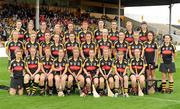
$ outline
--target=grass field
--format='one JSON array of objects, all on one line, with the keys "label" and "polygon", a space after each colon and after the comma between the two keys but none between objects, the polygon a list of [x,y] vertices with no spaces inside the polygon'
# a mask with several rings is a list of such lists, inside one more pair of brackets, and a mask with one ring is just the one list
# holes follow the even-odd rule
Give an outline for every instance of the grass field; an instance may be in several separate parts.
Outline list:
[{"label": "grass field", "polygon": [[[84,98],[81,98],[77,95],[73,95],[64,97],[52,96],[42,96],[44,97],[37,96],[33,97],[21,96],[9,96],[8,92],[5,90],[0,90],[0,109],[132,109],[179,109],[180,107],[180,73],[179,75],[180,69],[180,53],[178,53],[177,56],[176,61],[176,65],[177,71],[174,76],[175,82],[175,91],[171,94],[165,94],[157,93],[153,95],[146,95],[143,97],[134,96],[130,96],[130,98],[125,98],[121,97],[115,98],[104,97],[98,98],[93,98],[92,96],[88,96]],[[8,64],[7,58],[0,58],[0,85],[9,85],[9,74],[7,70],[7,62]],[[161,74],[157,70],[157,77],[160,79]]]}]

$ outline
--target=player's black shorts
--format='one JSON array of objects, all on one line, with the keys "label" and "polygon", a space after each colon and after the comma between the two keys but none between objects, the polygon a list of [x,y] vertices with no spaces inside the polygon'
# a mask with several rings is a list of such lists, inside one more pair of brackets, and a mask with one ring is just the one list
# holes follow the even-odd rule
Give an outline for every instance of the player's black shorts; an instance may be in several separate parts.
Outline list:
[{"label": "player's black shorts", "polygon": [[[123,77],[123,73],[119,73],[119,74],[123,79],[124,76],[128,76],[126,73]],[[116,76],[115,74],[114,76]]]},{"label": "player's black shorts", "polygon": [[54,71],[53,73],[54,77],[56,75],[60,75],[60,72]]},{"label": "player's black shorts", "polygon": [[147,62],[147,63],[146,69],[150,69],[153,70],[159,67],[157,65],[156,66],[154,62]]},{"label": "player's black shorts", "polygon": [[12,77],[11,80],[10,84],[10,88],[17,89],[19,89],[23,88],[23,81],[24,83],[23,79],[24,81],[23,77],[20,77],[16,78]]},{"label": "player's black shorts", "polygon": [[168,64],[162,63],[160,65],[159,71],[165,73],[172,73],[176,72],[175,63],[173,62]]}]

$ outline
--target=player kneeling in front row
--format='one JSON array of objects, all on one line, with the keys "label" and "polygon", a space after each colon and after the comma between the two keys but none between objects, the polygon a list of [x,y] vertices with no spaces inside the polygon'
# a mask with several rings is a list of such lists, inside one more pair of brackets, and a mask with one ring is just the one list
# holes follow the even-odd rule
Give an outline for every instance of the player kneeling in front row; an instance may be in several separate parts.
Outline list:
[{"label": "player kneeling in front row", "polygon": [[[83,69],[85,77],[86,86],[88,94],[90,94],[91,92],[91,86],[93,86],[95,90],[92,91],[95,91],[95,93],[99,83],[98,79],[99,69],[99,63],[97,59],[95,57],[95,51],[92,49],[90,49],[89,52],[89,58],[86,59],[84,63],[84,69]],[[95,96],[99,96],[97,95],[95,95]],[[93,93],[94,94],[94,92]]]},{"label": "player kneeling in front row", "polygon": [[[115,89],[116,93],[119,93],[118,90],[119,92],[119,88],[122,92],[122,93],[125,97],[129,97],[128,92],[128,77],[127,72],[128,66],[128,62],[125,58],[124,60],[124,54],[125,56],[124,52],[120,51],[119,50],[118,56],[117,54],[118,58],[115,62],[114,65],[115,69],[115,73],[116,75],[114,76],[115,82]],[[118,94],[114,94],[116,95]]]},{"label": "player kneeling in front row", "polygon": [[11,78],[10,87],[9,94],[12,95],[16,95],[17,91],[19,95],[23,95],[23,78],[25,66],[25,64],[21,57],[22,57],[22,51],[20,49],[16,49],[15,52],[15,59],[11,61],[9,69],[11,72],[10,72],[12,76]]},{"label": "player kneeling in front row", "polygon": [[58,96],[64,96],[64,92],[63,92],[64,90],[66,85],[67,75],[66,76],[68,65],[67,61],[65,57],[65,53],[63,49],[61,49],[59,50],[59,54],[58,58],[54,61],[54,67],[53,65],[54,72],[54,76],[56,89],[58,94]]},{"label": "player kneeling in front row", "polygon": [[46,55],[41,58],[41,70],[40,81],[39,86],[40,84],[40,95],[42,95],[47,92],[47,89],[49,89],[49,95],[52,95],[53,81],[53,72],[52,74],[53,70],[52,68],[53,64],[53,57],[51,56],[51,52],[50,47],[45,47],[44,52],[45,54]]},{"label": "player kneeling in front row", "polygon": [[[33,45],[30,49],[30,55],[25,59],[26,63],[26,71],[27,71],[24,77],[24,81],[25,87],[27,94],[28,95],[35,95],[36,93],[37,88],[39,84],[39,80],[40,76],[39,72],[40,70],[40,65],[39,58],[38,58],[36,49]],[[33,88],[32,92],[30,91],[31,81],[33,84]]]},{"label": "player kneeling in front row", "polygon": [[138,95],[140,91],[141,93],[144,87],[145,81],[144,70],[145,72],[146,63],[143,61],[145,60],[140,57],[140,51],[139,49],[135,49],[134,51],[134,55],[136,55],[131,59],[129,67],[130,67],[130,71],[131,73],[130,77],[132,85],[132,92],[135,96],[137,93],[137,84],[135,83],[138,83]]}]

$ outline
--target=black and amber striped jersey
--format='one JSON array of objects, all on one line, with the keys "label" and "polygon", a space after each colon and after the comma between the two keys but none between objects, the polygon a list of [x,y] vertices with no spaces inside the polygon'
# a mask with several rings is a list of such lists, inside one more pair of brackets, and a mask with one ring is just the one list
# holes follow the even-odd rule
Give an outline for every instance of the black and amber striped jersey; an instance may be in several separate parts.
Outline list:
[{"label": "black and amber striped jersey", "polygon": [[40,61],[38,56],[35,56],[34,59],[30,56],[27,56],[25,59],[26,65],[32,74],[35,73],[38,68],[39,64]]},{"label": "black and amber striped jersey", "polygon": [[10,65],[10,69],[13,73],[13,77],[16,78],[23,77],[24,73],[25,66],[25,62],[21,59],[22,60],[18,61],[15,59],[11,61]]},{"label": "black and amber striped jersey", "polygon": [[108,36],[111,42],[114,44],[115,41],[119,40],[119,32],[117,31],[113,32],[112,29],[110,32],[109,30],[109,35]]},{"label": "black and amber striped jersey", "polygon": [[97,28],[94,32],[94,36],[96,43],[100,40],[102,39],[102,31],[101,31],[98,29]]},{"label": "black and amber striped jersey", "polygon": [[120,51],[124,53],[124,58],[127,58],[126,54],[127,56],[128,46],[128,42],[125,41],[121,42],[119,40],[115,42],[114,47],[118,53]]},{"label": "black and amber striped jersey", "polygon": [[[69,41],[69,36],[70,34],[67,30],[64,34],[65,42]],[[72,32],[75,34],[75,39],[77,39],[78,33],[75,31]]]},{"label": "black and amber striped jersey", "polygon": [[132,43],[134,41],[133,34],[134,33],[133,30],[130,34],[127,30],[125,33],[125,41],[129,42],[127,43]]},{"label": "black and amber striped jersey", "polygon": [[85,34],[88,33],[86,32],[91,33],[92,37],[93,40],[94,38],[93,37],[93,33],[90,31],[89,30],[85,32],[82,30],[78,33],[78,38],[81,43],[85,42],[86,38],[85,40]]},{"label": "black and amber striped jersey", "polygon": [[82,67],[82,59],[80,57],[76,60],[75,60],[72,58],[69,59],[69,69],[73,72],[77,74]]},{"label": "black and amber striped jersey", "polygon": [[66,48],[68,58],[71,58],[69,57],[73,56],[73,52],[72,52],[74,47],[76,47],[80,48],[80,46],[79,42],[75,41],[74,42],[68,41],[67,41],[64,46],[65,46],[65,50]]},{"label": "black and amber striped jersey", "polygon": [[103,51],[104,50],[102,49],[107,48],[111,49],[112,47],[112,42],[110,40],[106,40],[106,41],[102,39],[98,42],[98,46],[102,55]]},{"label": "black and amber striped jersey", "polygon": [[148,31],[144,32],[141,30],[139,34],[139,39],[142,43],[143,42],[147,41],[147,35]]},{"label": "black and amber striped jersey", "polygon": [[42,32],[40,29],[37,33],[37,39],[39,42],[40,43],[45,41],[45,32]]},{"label": "black and amber striped jersey", "polygon": [[15,58],[15,50],[18,48],[22,49],[23,51],[24,47],[24,46],[22,42],[20,41],[14,42],[16,41],[11,41],[7,44],[7,48],[9,52],[8,56],[9,54],[10,60],[16,59]]},{"label": "black and amber striped jersey", "polygon": [[29,53],[29,51],[32,46],[34,46],[38,52],[39,50],[39,43],[38,42],[34,42],[34,43],[30,41],[25,44],[25,49],[28,50],[28,55]]},{"label": "black and amber striped jersey", "polygon": [[128,61],[125,59],[121,60],[123,61],[116,60],[114,63],[115,67],[116,65],[117,71],[119,74],[123,74],[125,71],[126,67],[128,67]]},{"label": "black and amber striped jersey", "polygon": [[111,69],[113,65],[113,60],[109,58],[108,58],[106,61],[104,57],[102,57],[99,62],[99,65],[101,69],[102,69],[104,73],[107,73],[104,75],[108,75],[107,74]]},{"label": "black and amber striped jersey", "polygon": [[163,62],[166,63],[170,63],[174,61],[173,58],[173,57],[175,54],[175,50],[176,50],[173,44],[171,43],[168,45],[163,44],[160,48],[160,53],[162,57]]},{"label": "black and amber striped jersey", "polygon": [[92,73],[96,73],[96,72],[99,67],[99,61],[96,59],[94,58],[91,62],[90,58],[87,58],[84,63],[84,67],[87,71],[88,72]]},{"label": "black and amber striped jersey", "polygon": [[45,48],[47,47],[51,47],[52,42],[42,42],[40,45],[42,49],[42,56],[46,55],[45,54]]},{"label": "black and amber striped jersey", "polygon": [[52,43],[50,47],[51,47],[51,53],[54,58],[58,58],[59,54],[59,50],[62,49],[63,49],[63,45],[59,43],[58,44],[57,46],[55,43]]},{"label": "black and amber striped jersey", "polygon": [[58,58],[54,60],[54,68],[55,68],[59,71],[55,71],[59,74],[62,74],[64,72],[65,68],[68,63],[68,62],[64,57],[60,62],[59,59]]},{"label": "black and amber striped jersey", "polygon": [[48,73],[49,73],[49,72],[52,68],[52,66],[54,62],[54,59],[51,55],[48,59],[46,56],[43,56],[40,61],[42,65],[42,67],[43,67],[45,72]]},{"label": "black and amber striped jersey", "polygon": [[16,27],[14,30],[12,30],[11,36],[13,32],[14,31],[18,31],[19,32],[18,36],[18,40],[22,42],[24,42],[25,38],[24,35],[25,31],[22,27],[19,31]]},{"label": "black and amber striped jersey", "polygon": [[137,58],[132,58],[130,61],[129,66],[131,66],[132,70],[137,74],[139,74],[146,65],[147,67],[145,60],[143,58],[135,59]]},{"label": "black and amber striped jersey", "polygon": [[155,52],[158,48],[158,47],[157,43],[153,41],[154,42],[150,42],[146,41],[145,43],[144,41],[144,48],[145,46],[144,51],[144,55],[147,63],[150,63],[155,62],[155,58],[156,52]]},{"label": "black and amber striped jersey", "polygon": [[135,49],[139,49],[142,55],[142,51],[144,50],[144,46],[143,43],[140,42],[136,43],[134,42],[130,44],[129,47],[130,51],[133,57],[134,55],[134,51]]},{"label": "black and amber striped jersey", "polygon": [[96,45],[96,43],[91,41],[89,44],[86,40],[85,42],[82,43],[81,48],[83,52],[85,58],[89,57],[89,50],[92,49],[95,51]]}]

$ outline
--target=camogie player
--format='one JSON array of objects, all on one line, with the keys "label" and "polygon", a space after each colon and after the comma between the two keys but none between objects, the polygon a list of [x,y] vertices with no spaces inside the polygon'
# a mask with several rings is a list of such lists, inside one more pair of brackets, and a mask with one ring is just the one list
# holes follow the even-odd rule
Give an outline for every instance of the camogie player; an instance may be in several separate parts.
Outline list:
[{"label": "camogie player", "polygon": [[[26,91],[28,96],[32,95],[32,96],[36,94],[36,91],[39,84],[40,70],[41,66],[40,65],[39,57],[37,55],[37,51],[35,47],[33,45],[30,49],[30,55],[28,57],[27,56],[25,60],[26,64],[26,73],[24,77],[24,82]],[[30,91],[31,81],[33,84],[33,88],[32,92]]]},{"label": "camogie player", "polygon": [[65,88],[66,84],[67,77],[66,72],[67,74],[68,63],[65,57],[65,53],[63,49],[61,49],[59,50],[59,54],[58,58],[54,61],[53,69],[54,73],[55,84],[58,95],[59,96],[64,96],[64,92],[63,92]]},{"label": "camogie player", "polygon": [[30,41],[30,34],[34,33],[35,31],[34,30],[34,26],[33,22],[29,22],[28,25],[27,30],[24,35],[25,39],[26,42]]},{"label": "camogie player", "polygon": [[30,34],[30,39],[25,45],[25,53],[27,57],[30,53],[30,51],[29,51],[32,46],[34,46],[36,48],[38,56],[39,54],[39,44],[36,40],[36,33],[35,32]]},{"label": "camogie player", "polygon": [[130,58],[133,58],[134,56],[134,51],[135,49],[139,49],[140,51],[140,56],[143,57],[144,57],[144,49],[143,42],[142,44],[139,40],[139,32],[138,31],[134,31],[134,32],[133,36],[134,40],[131,44],[130,43],[128,49],[129,47],[129,54]]},{"label": "camogie player", "polygon": [[37,33],[37,39],[39,42],[40,43],[44,41],[45,41],[45,33],[47,30],[47,25],[45,21],[43,21],[42,23],[41,21],[40,29]]},{"label": "camogie player", "polygon": [[96,43],[100,40],[102,39],[102,32],[104,28],[104,24],[103,20],[100,20],[98,23],[98,30],[97,28],[94,32],[95,40]]},{"label": "camogie player", "polygon": [[[8,53],[9,59],[10,60],[16,59],[15,58],[15,50],[18,48],[23,50],[23,48],[24,50],[24,46],[22,42],[18,40],[18,36],[19,32],[17,31],[13,31],[12,34],[12,40],[11,41],[7,43],[6,50],[7,55]],[[22,55],[23,53],[23,52],[22,50]]]},{"label": "camogie player", "polygon": [[[52,56],[51,55],[51,50],[49,46],[47,46],[44,50],[45,56],[44,54],[40,61],[41,65],[41,69],[40,80],[39,85],[40,91],[40,95],[43,95],[45,91],[47,91],[45,88],[48,86],[49,91],[49,95],[52,95],[53,81],[53,76],[54,78],[53,71],[53,66],[54,60]],[[47,83],[47,86],[46,85],[45,83]]]},{"label": "camogie player", "polygon": [[[173,92],[173,87],[174,83],[173,74],[176,70],[174,61],[175,59],[175,48],[173,44],[172,43],[172,36],[168,34],[166,35],[164,35],[163,38],[164,42],[162,46],[160,48],[160,56],[161,62],[160,67],[159,69],[161,73],[162,71],[162,93],[168,92],[171,93]],[[166,89],[166,81],[168,75],[169,85],[169,90]]]},{"label": "camogie player", "polygon": [[60,42],[60,36],[57,34],[56,33],[53,37],[53,41],[50,47],[51,47],[51,53],[54,58],[58,58],[59,52],[59,50],[64,48],[62,44]]},{"label": "camogie player", "polygon": [[[114,46],[115,50],[116,53],[121,52],[125,53],[124,54],[124,58],[127,58],[128,54],[128,42],[125,41],[125,33],[121,32],[119,32],[119,39],[115,42]],[[113,56],[116,57],[116,55]]]},{"label": "camogie player", "polygon": [[147,35],[148,31],[147,24],[144,20],[141,24],[141,29],[139,35],[140,36],[139,39],[142,43],[143,42],[147,41]]},{"label": "camogie player", "polygon": [[10,64],[9,68],[11,75],[10,89],[9,92],[10,95],[16,95],[17,92],[18,94],[19,95],[23,95],[23,75],[24,77],[25,64],[22,58],[21,59],[22,55],[22,50],[20,49],[16,49],[15,52],[15,59],[12,60]]},{"label": "camogie player", "polygon": [[114,44],[114,42],[118,40],[119,36],[119,32],[117,30],[117,22],[116,21],[112,21],[111,24],[111,31],[110,29],[108,37],[113,44]]},{"label": "camogie player", "polygon": [[59,39],[61,43],[65,43],[64,42],[63,38],[64,34],[62,30],[62,26],[60,24],[56,24],[54,27],[54,30],[52,34],[52,38],[53,40],[53,36],[56,34],[58,34],[60,38],[61,39]]},{"label": "camogie player", "polygon": [[85,77],[85,79],[87,90],[90,94],[91,90],[91,89],[92,83],[96,89],[97,89],[99,82],[98,78],[99,70],[99,62],[95,57],[96,54],[95,53],[94,49],[90,49],[89,52],[89,57],[87,58],[86,59],[84,63],[84,67],[83,69]]},{"label": "camogie player", "polygon": [[158,63],[158,46],[156,42],[155,43],[155,39],[154,36],[155,38],[154,32],[150,31],[147,33],[147,40],[148,41],[144,42],[144,48],[145,46],[144,51],[145,60],[147,64],[146,70],[147,74],[147,79],[149,80],[153,80],[157,79],[155,77],[155,70]]},{"label": "camogie player", "polygon": [[[121,87],[122,92],[125,92],[123,93],[125,97],[129,97],[128,92],[128,76],[127,72],[128,66],[128,61],[124,58],[124,54],[125,55],[123,51],[119,51],[117,55],[118,57],[116,61],[114,62],[115,72],[115,77],[114,75],[115,83],[115,93],[117,93],[119,92],[119,88]],[[116,95],[118,94],[114,94]]]},{"label": "camogie player", "polygon": [[25,37],[24,36],[25,31],[22,27],[22,21],[21,20],[17,20],[16,23],[16,28],[12,31],[11,36],[13,32],[16,31],[18,32],[18,40],[22,42],[24,42]]},{"label": "camogie player", "polygon": [[144,88],[145,80],[145,76],[144,76],[146,65],[145,60],[141,57],[141,53],[139,49],[135,49],[134,52],[134,56],[130,61],[129,66],[131,75],[130,73],[130,75],[132,90],[133,94],[135,94],[136,96],[137,90],[136,86],[137,88],[137,82],[138,80],[140,84],[140,88],[142,89]]},{"label": "camogie player", "polygon": [[50,47],[52,43],[51,41],[51,37],[50,32],[46,32],[45,35],[45,41],[44,41],[41,43],[40,44],[39,50],[40,56],[41,57],[45,55],[45,49],[46,47]]},{"label": "camogie player", "polygon": [[112,72],[113,61],[109,56],[109,48],[104,48],[103,51],[103,55],[99,62],[100,70],[101,75],[100,73],[99,83],[100,81],[99,86],[99,90],[102,95],[105,87],[105,84],[103,83],[107,83],[104,81],[108,81],[109,86],[111,90],[114,89],[114,80],[113,75],[114,75],[113,73],[115,72]]},{"label": "camogie player", "polygon": [[69,39],[70,34],[73,33],[74,33],[75,37],[76,35],[75,40],[77,40],[77,33],[74,29],[74,24],[71,22],[67,25],[68,29],[64,34],[64,40],[63,38],[64,42],[64,43],[68,41]]},{"label": "camogie player", "polygon": [[134,34],[133,30],[133,26],[132,22],[128,21],[126,23],[126,30],[125,35],[125,39],[128,43],[132,43],[134,41],[133,34]]},{"label": "camogie player", "polygon": [[76,47],[80,48],[80,46],[79,41],[78,43],[75,39],[75,33],[73,32],[74,33],[69,33],[69,39],[64,45],[66,49],[66,54],[68,58],[72,57],[73,55],[73,48]]},{"label": "camogie player", "polygon": [[[101,40],[99,40],[98,45],[98,55],[99,59],[103,54],[103,50],[106,48],[109,48],[111,51],[112,46],[112,42],[108,39],[108,30],[107,29],[103,29],[103,34],[101,35],[103,35]],[[109,54],[111,57],[111,53],[109,50]]]},{"label": "camogie player", "polygon": [[73,84],[74,79],[76,83],[80,89],[79,88],[80,92],[80,96],[84,96],[86,94],[82,93],[81,94],[81,89],[85,88],[84,87],[84,83],[85,85],[84,81],[84,77],[82,73],[82,63],[83,65],[82,60],[80,57],[80,51],[78,47],[74,47],[73,50],[73,58],[72,56],[69,60],[69,64],[68,71],[69,72],[68,77],[68,81],[67,85],[68,91],[67,89],[68,94],[69,94]]},{"label": "camogie player", "polygon": [[95,44],[92,40],[92,34],[89,32],[88,31],[85,35],[85,39],[87,39],[82,43],[81,48],[81,56],[83,60],[84,60],[89,57],[89,51],[90,49],[94,49],[96,55],[96,42]]},{"label": "camogie player", "polygon": [[[82,24],[81,28],[82,26],[82,28],[80,32],[78,34],[78,41],[82,43],[83,42],[85,41],[85,35],[87,32],[91,32],[92,35],[93,33],[92,32],[88,30],[89,25],[87,21],[83,21]],[[94,37],[91,38],[94,40]]]}]

